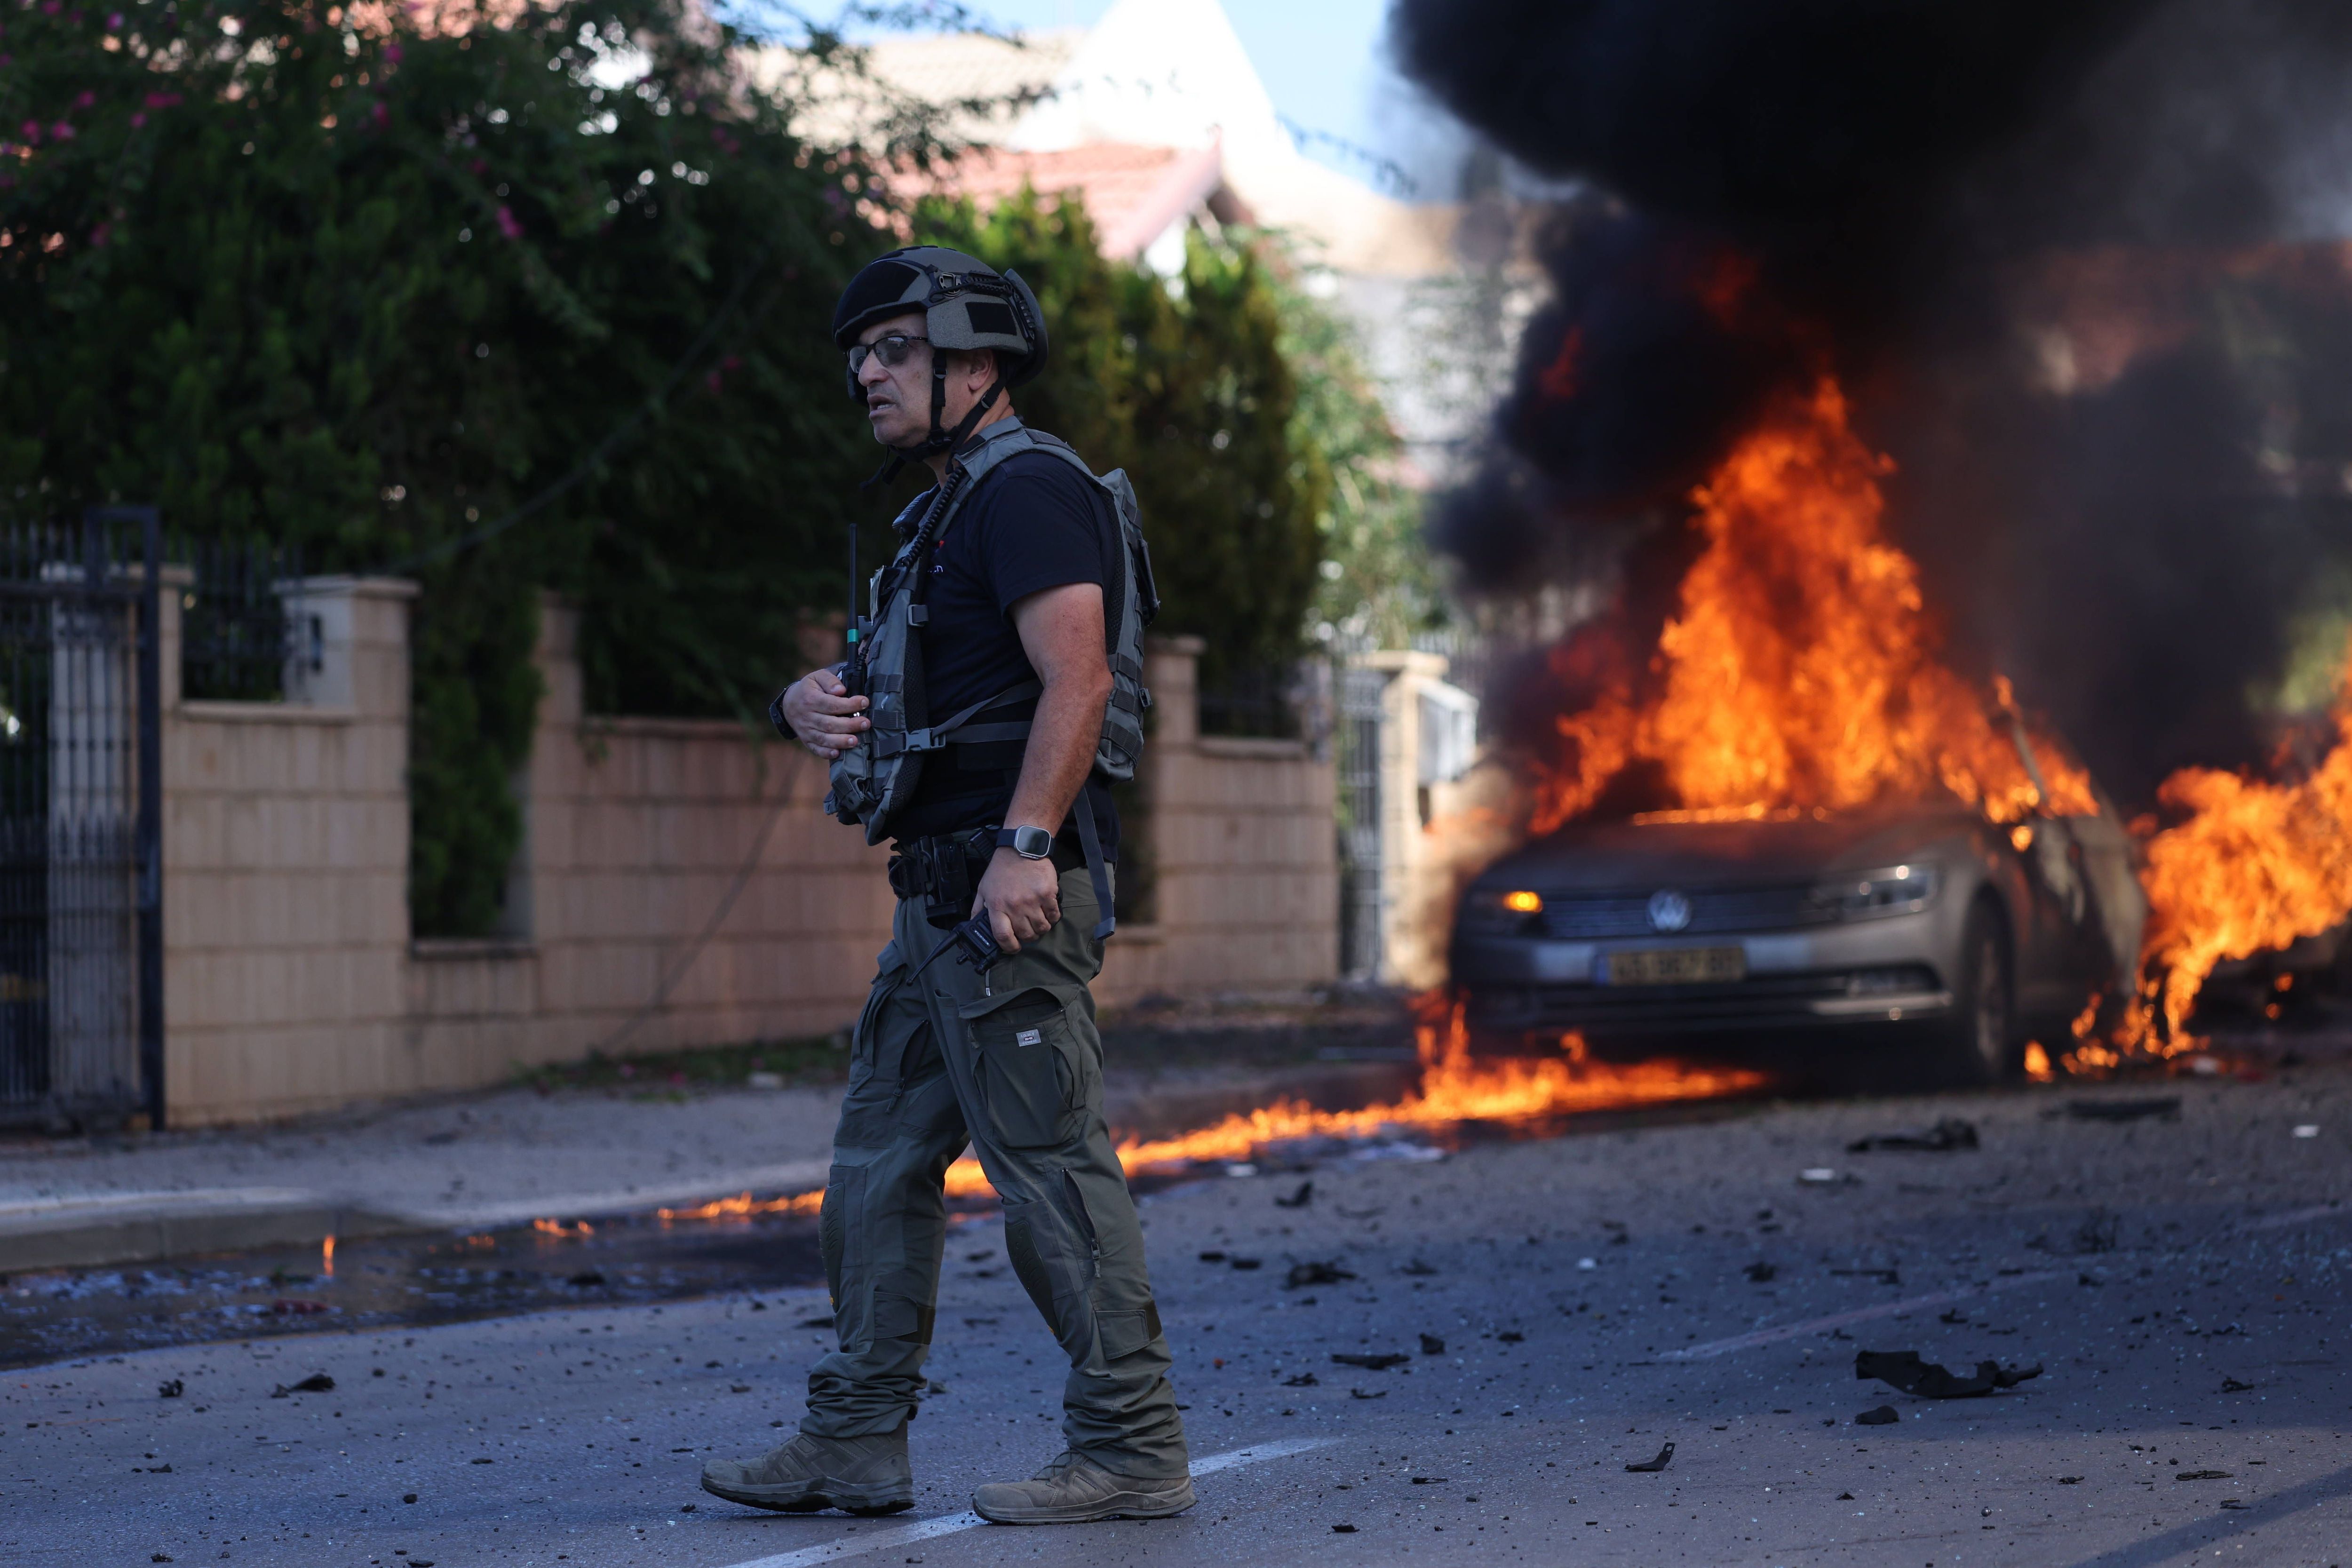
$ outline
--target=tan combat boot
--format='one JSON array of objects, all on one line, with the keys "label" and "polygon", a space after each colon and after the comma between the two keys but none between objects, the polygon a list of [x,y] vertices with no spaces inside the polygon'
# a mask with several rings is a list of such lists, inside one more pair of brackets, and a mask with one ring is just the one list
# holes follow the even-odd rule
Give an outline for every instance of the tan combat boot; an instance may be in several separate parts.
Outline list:
[{"label": "tan combat boot", "polygon": [[761,1457],[746,1461],[711,1459],[704,1465],[701,1480],[704,1489],[729,1501],[780,1511],[804,1512],[831,1508],[859,1515],[887,1514],[910,1508],[913,1499],[906,1428],[903,1425],[893,1433],[842,1439],[824,1438],[803,1434]]},{"label": "tan combat boot", "polygon": [[1051,1461],[1030,1480],[984,1485],[973,1493],[973,1510],[991,1522],[1008,1524],[1082,1522],[1120,1518],[1157,1518],[1178,1514],[1197,1502],[1189,1476],[1158,1479],[1134,1478],[1112,1472],[1076,1450],[1068,1450]]}]

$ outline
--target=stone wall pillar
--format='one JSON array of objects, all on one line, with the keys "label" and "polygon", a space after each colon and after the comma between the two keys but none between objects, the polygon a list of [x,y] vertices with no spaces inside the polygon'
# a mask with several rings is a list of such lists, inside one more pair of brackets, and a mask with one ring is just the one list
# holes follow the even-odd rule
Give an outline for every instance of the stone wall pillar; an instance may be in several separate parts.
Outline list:
[{"label": "stone wall pillar", "polygon": [[1381,949],[1381,977],[1391,984],[1418,985],[1430,983],[1430,955],[1444,952],[1445,934],[1422,929],[1433,902],[1425,885],[1431,878],[1451,876],[1427,830],[1439,814],[1436,795],[1470,760],[1454,728],[1465,714],[1475,722],[1476,700],[1444,681],[1449,660],[1436,654],[1402,650],[1382,650],[1352,656],[1352,666],[1383,673],[1379,765]]}]

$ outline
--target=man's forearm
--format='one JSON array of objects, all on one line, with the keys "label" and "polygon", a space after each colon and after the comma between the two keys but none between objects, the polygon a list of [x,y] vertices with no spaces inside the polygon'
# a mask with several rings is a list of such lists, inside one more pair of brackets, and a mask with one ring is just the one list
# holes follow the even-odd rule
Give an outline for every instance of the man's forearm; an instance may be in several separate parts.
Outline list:
[{"label": "man's forearm", "polygon": [[1038,700],[1022,766],[1006,817],[1006,826],[1036,826],[1056,833],[1067,816],[1094,763],[1111,683],[1106,668],[1097,679],[1066,678],[1045,685]]}]

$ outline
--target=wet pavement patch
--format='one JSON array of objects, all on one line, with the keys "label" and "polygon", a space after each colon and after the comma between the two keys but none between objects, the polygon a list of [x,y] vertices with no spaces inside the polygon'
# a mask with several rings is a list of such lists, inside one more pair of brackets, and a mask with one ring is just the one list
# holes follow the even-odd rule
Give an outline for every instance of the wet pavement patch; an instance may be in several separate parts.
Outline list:
[{"label": "wet pavement patch", "polygon": [[583,1305],[656,1302],[731,1290],[778,1290],[823,1282],[814,1215],[780,1215],[702,1221],[626,1218],[554,1232],[528,1226],[463,1235],[442,1233],[339,1243],[329,1272],[316,1246],[269,1249],[142,1267],[19,1274],[0,1281],[0,1366],[16,1367],[95,1354],[338,1329],[424,1324],[510,1315]]}]

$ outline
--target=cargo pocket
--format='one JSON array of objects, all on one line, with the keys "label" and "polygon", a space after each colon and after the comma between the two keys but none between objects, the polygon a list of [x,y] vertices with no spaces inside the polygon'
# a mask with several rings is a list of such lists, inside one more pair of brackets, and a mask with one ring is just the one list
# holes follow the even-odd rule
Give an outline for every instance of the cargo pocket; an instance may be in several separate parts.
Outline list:
[{"label": "cargo pocket", "polygon": [[1098,1311],[1097,1317],[1103,1354],[1107,1361],[1116,1361],[1149,1346],[1163,1331],[1155,1306],[1147,1306],[1142,1311]]},{"label": "cargo pocket", "polygon": [[902,981],[907,968],[895,941],[885,947],[877,960],[877,973],[854,1033],[848,1080],[835,1137],[836,1145],[851,1148],[877,1148],[887,1145],[894,1127],[892,1110],[897,1095],[897,1060],[894,1055],[888,1078],[880,1077],[881,1044],[877,1037],[883,1011]]},{"label": "cargo pocket", "polygon": [[1085,1067],[1066,1005],[1047,990],[1032,988],[964,1010],[975,1047],[975,1079],[990,1131],[1002,1146],[1014,1150],[1058,1147],[1077,1136]]}]

